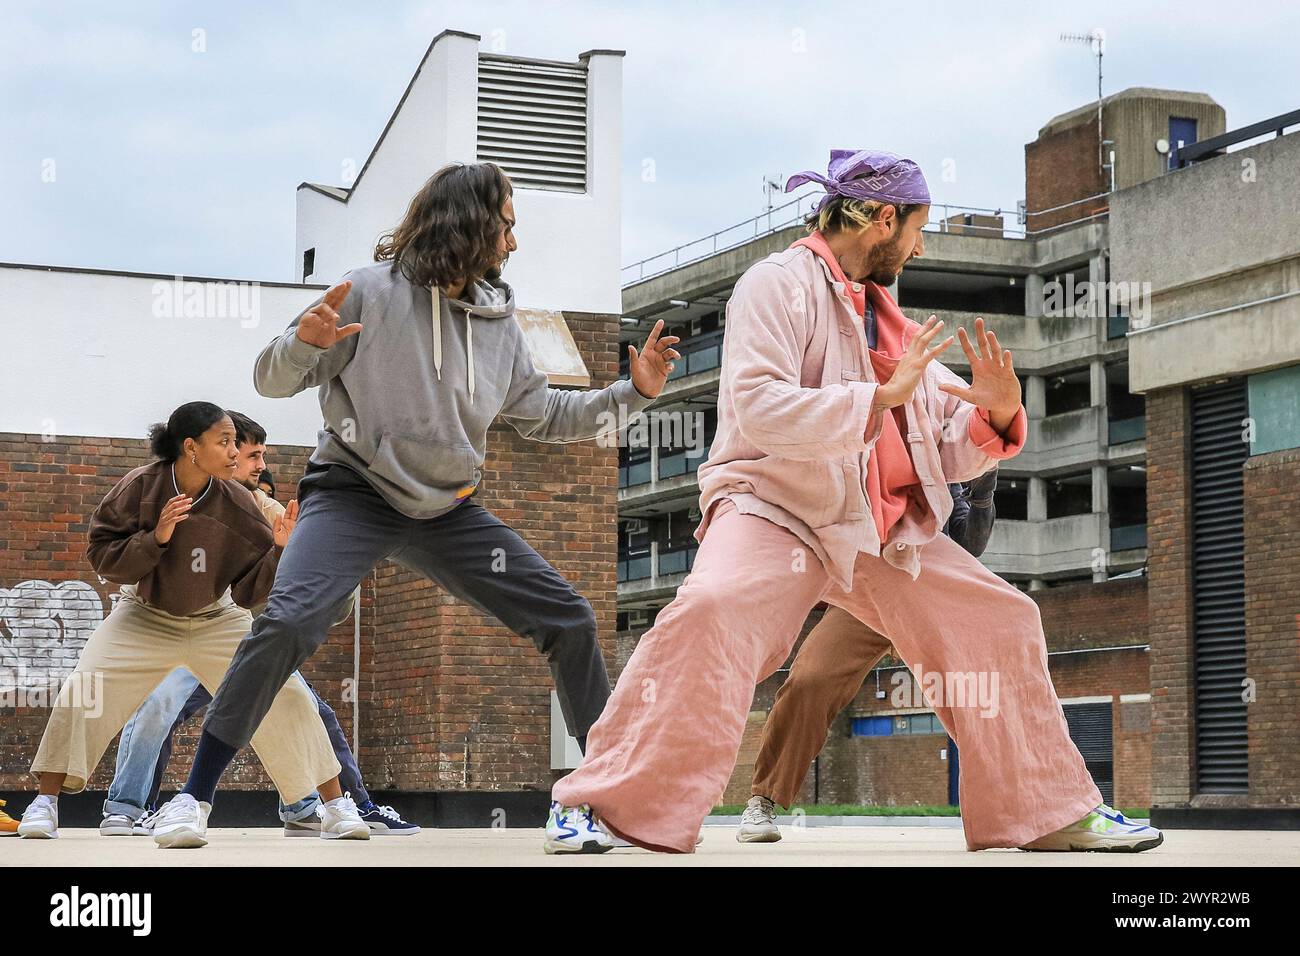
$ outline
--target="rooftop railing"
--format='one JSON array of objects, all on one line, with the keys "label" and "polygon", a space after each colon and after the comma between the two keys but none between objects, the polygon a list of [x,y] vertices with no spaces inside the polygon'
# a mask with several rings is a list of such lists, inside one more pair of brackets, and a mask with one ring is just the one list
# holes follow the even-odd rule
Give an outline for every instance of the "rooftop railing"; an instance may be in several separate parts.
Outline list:
[{"label": "rooftop railing", "polygon": [[[621,269],[621,283],[624,288],[776,233],[802,222],[816,207],[824,194],[820,191],[812,191],[798,196],[757,216],[626,266]],[[931,203],[931,220],[924,229],[928,232],[955,233],[1017,239],[1032,238],[1090,221],[1106,218],[1108,211],[1104,209],[1042,229],[1031,229],[1019,224],[1018,211],[941,203]],[[1017,225],[1009,225],[1004,221],[999,225],[952,222],[953,217],[967,214],[985,217],[1017,216]],[[1027,212],[1024,217],[1029,220],[1107,197],[1104,193],[1046,209]]]}]

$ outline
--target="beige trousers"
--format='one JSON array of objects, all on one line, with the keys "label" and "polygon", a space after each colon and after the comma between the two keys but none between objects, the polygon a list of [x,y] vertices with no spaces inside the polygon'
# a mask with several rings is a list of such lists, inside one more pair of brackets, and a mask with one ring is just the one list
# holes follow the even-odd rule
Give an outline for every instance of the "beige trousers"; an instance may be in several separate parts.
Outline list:
[{"label": "beige trousers", "polygon": [[[142,602],[126,589],[118,604],[86,642],[75,669],[62,686],[31,769],[33,773],[67,773],[62,792],[75,793],[83,790],[109,745],[133,713],[163,679],[178,666],[190,670],[209,692],[216,693],[240,642],[250,632],[252,617],[246,609],[222,600],[190,616],[177,617]],[[283,687],[250,743],[286,805],[303,799],[341,770],[311,694],[302,681],[292,677]]]}]

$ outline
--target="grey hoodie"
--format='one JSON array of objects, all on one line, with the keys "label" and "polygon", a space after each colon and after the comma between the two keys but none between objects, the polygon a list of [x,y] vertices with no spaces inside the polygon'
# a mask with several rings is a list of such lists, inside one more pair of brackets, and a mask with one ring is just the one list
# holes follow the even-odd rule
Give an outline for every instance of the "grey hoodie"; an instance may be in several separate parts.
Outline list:
[{"label": "grey hoodie", "polygon": [[488,428],[499,415],[525,437],[548,442],[582,441],[613,430],[652,403],[624,378],[605,388],[581,391],[550,388],[545,374],[535,368],[515,314],[514,292],[504,281],[474,283],[474,302],[446,298],[440,291],[415,286],[386,261],[348,272],[352,287],[340,310],[340,326],[359,321],[364,329],[325,350],[300,340],[295,331],[304,311],[260,353],[254,369],[254,387],[265,397],[287,397],[317,385],[324,421],[312,462],[342,464],[362,474],[395,509],[413,518],[432,518],[451,509],[465,489],[480,482]]}]

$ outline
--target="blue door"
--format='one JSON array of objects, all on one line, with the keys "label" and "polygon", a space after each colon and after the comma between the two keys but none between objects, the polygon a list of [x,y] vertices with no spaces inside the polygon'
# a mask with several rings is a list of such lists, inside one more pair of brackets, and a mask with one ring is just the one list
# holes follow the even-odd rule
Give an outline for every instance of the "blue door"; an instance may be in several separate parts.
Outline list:
[{"label": "blue door", "polygon": [[1182,164],[1178,161],[1179,146],[1189,146],[1197,141],[1197,123],[1195,119],[1176,117],[1169,117],[1169,139],[1170,149],[1168,157],[1168,168],[1172,169]]},{"label": "blue door", "polygon": [[959,756],[957,746],[950,736],[947,743],[948,753],[948,793],[949,805],[959,806]]}]

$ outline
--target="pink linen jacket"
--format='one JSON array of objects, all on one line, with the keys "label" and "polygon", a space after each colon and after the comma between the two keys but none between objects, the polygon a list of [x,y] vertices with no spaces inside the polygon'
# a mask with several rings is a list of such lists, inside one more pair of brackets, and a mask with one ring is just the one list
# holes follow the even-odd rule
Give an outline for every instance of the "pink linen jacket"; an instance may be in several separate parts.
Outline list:
[{"label": "pink linen jacket", "polygon": [[[922,547],[940,532],[953,508],[947,483],[969,481],[1022,450],[1028,429],[1023,404],[1004,437],[992,430],[971,404],[937,389],[939,383],[966,383],[934,359],[905,407],[906,440],[926,504],[922,514],[910,507],[891,530],[890,540],[882,546],[865,491],[866,461],[884,425],[883,413],[871,411],[877,384],[861,319],[825,262],[807,247],[794,247],[771,255],[751,266],[737,283],[727,306],[716,435],[708,459],[699,467],[701,522],[694,537],[703,542],[716,504],[729,497],[741,513],[758,515],[790,530],[813,550],[838,586],[851,592],[853,567],[860,550],[880,557],[917,578]],[[905,321],[904,349],[921,326],[902,317],[891,297],[879,287],[867,286],[878,315]]]}]

